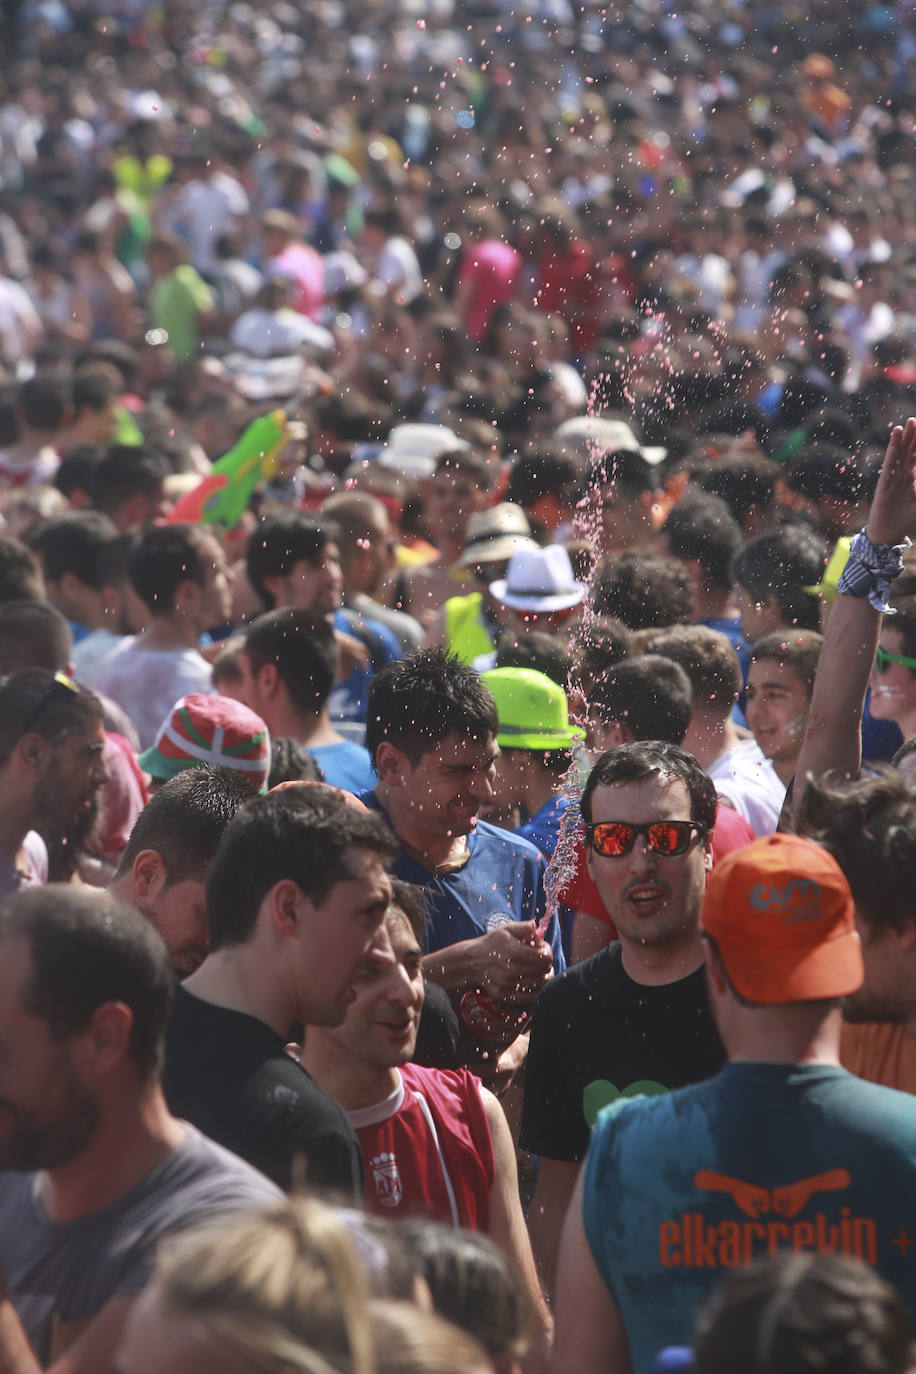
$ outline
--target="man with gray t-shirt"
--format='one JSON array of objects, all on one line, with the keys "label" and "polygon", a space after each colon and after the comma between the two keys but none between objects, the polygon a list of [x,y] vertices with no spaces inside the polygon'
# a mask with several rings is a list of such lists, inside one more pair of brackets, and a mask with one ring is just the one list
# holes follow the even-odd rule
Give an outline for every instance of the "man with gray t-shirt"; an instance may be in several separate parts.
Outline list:
[{"label": "man with gray t-shirt", "polygon": [[0,1352],[0,1369],[29,1374],[48,1368],[74,1374],[108,1374],[132,1299],[145,1284],[156,1243],[164,1234],[232,1210],[266,1204],[282,1195],[253,1168],[169,1114],[158,1082],[163,1038],[174,982],[162,940],[140,914],[95,889],[53,886],[23,891],[0,903]]}]

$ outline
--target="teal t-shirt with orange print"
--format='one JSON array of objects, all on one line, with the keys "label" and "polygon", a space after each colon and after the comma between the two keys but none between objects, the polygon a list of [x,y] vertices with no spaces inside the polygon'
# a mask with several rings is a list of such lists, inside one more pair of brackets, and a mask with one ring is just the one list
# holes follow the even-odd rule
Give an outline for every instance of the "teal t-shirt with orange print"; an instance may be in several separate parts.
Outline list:
[{"label": "teal t-shirt with orange print", "polygon": [[586,1162],[583,1216],[587,1237],[598,1269],[614,1298],[628,1336],[633,1374],[647,1374],[661,1347],[690,1343],[697,1307],[729,1271],[781,1250],[845,1253],[867,1261],[896,1286],[916,1316],[916,1098],[862,1081],[835,1066],[734,1063],[709,1080],[657,1098],[615,1102],[600,1114]]}]

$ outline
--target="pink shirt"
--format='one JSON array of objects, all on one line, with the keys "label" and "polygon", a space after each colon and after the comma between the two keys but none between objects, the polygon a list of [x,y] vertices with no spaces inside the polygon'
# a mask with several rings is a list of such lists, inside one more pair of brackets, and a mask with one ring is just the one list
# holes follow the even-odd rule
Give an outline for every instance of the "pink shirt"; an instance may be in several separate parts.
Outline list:
[{"label": "pink shirt", "polygon": [[457,282],[458,287],[471,283],[471,292],[466,309],[464,323],[469,336],[476,342],[484,335],[496,308],[514,298],[516,282],[522,262],[521,254],[512,246],[497,240],[487,240],[469,246],[463,255]]},{"label": "pink shirt", "polygon": [[315,249],[304,243],[292,243],[267,264],[267,276],[284,276],[292,282],[291,304],[296,311],[314,320],[319,320],[324,304],[324,265],[322,257]]}]

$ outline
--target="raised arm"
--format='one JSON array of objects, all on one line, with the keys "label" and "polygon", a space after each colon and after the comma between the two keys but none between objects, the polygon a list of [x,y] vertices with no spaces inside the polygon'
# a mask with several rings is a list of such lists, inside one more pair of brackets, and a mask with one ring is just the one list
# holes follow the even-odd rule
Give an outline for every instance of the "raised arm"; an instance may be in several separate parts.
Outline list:
[{"label": "raised arm", "polygon": [[[882,623],[877,579],[864,576],[853,586],[840,591],[826,625],[806,733],[795,776],[794,797],[799,800],[810,778],[832,771],[847,777],[857,777],[861,764],[861,724],[866,693]],[[916,531],[916,419],[910,418],[892,431],[873,500],[866,532],[869,542],[880,550],[904,543],[910,533]]]}]

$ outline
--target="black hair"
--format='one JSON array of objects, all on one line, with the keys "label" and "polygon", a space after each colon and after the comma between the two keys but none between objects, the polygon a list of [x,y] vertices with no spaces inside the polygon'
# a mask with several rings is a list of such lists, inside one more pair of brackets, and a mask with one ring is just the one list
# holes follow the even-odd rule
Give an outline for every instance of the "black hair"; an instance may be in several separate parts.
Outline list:
[{"label": "black hair", "polygon": [[588,619],[580,628],[576,648],[578,674],[585,688],[600,678],[608,671],[629,655],[632,633],[618,617],[596,615]]},{"label": "black hair", "polygon": [[714,785],[693,756],[674,744],[656,740],[650,740],[621,745],[603,754],[595,764],[586,782],[581,801],[581,813],[587,824],[592,820],[592,797],[596,788],[641,780],[657,774],[666,782],[681,781],[686,785],[690,799],[690,819],[700,825],[707,835],[711,834],[715,823],[717,807],[717,796]]},{"label": "black hair", "polygon": [[229,822],[242,804],[258,795],[257,785],[239,772],[221,767],[190,767],[182,770],[155,791],[135,822],[115,875],[115,880],[128,877],[138,853],[152,849],[162,857],[168,887],[191,880],[203,880]]},{"label": "black hair", "polygon": [[420,886],[392,876],[392,899],[389,905],[404,914],[418,943],[424,948],[429,918],[426,895],[426,890]]},{"label": "black hair", "polygon": [[731,587],[730,561],[744,539],[741,528],[733,517],[725,501],[715,496],[697,494],[683,498],[670,511],[663,528],[671,556],[685,561],[695,559],[702,571],[704,583],[720,590],[728,591]]},{"label": "black hair", "polygon": [[91,488],[93,475],[106,450],[102,445],[90,444],[79,444],[70,448],[64,456],[51,484],[69,500],[74,492],[84,492],[88,495]]},{"label": "black hair", "polygon": [[74,369],[72,381],[72,402],[74,411],[78,414],[83,408],[101,412],[109,402],[119,396],[123,388],[123,377],[114,366],[106,362],[89,362]]},{"label": "black hair", "polygon": [[266,665],[273,663],[294,707],[302,711],[316,714],[324,707],[336,681],[340,658],[340,654],[333,628],[326,617],[303,610],[288,607],[266,613],[255,620],[245,633],[243,647],[255,676]]},{"label": "black hair", "polygon": [[150,500],[156,498],[170,469],[166,458],[159,452],[144,446],[116,444],[110,446],[91,472],[89,478],[89,491],[93,507],[115,519],[127,501],[140,494]]},{"label": "black hair", "polygon": [[67,374],[56,368],[38,372],[21,385],[18,396],[18,403],[28,428],[38,431],[56,431],[62,423],[70,397],[70,381]]},{"label": "black hair", "polygon": [[752,512],[769,510],[773,503],[773,484],[780,470],[777,464],[761,454],[726,455],[701,471],[697,479],[706,492],[719,496],[726,502],[739,525],[743,528]]},{"label": "black hair", "polygon": [[207,536],[206,528],[189,524],[149,526],[141,534],[130,553],[128,566],[129,578],[135,590],[154,615],[167,614],[174,610],[179,586],[187,580],[203,586],[207,576],[207,566],[202,551],[202,542]]},{"label": "black hair", "polygon": [[375,675],[369,686],[367,712],[367,745],[374,767],[379,745],[386,741],[395,745],[415,765],[425,753],[432,751],[450,734],[486,739],[498,732],[498,713],[492,695],[476,671],[441,649],[423,649],[387,665]]},{"label": "black hair", "polygon": [[586,478],[586,487],[592,491],[612,484],[629,496],[655,491],[658,485],[657,472],[639,452],[624,449],[611,451],[593,457],[589,462]]},{"label": "black hair", "polygon": [[321,906],[337,882],[362,880],[366,852],[374,854],[385,864],[392,862],[398,846],[382,818],[348,803],[337,790],[318,783],[260,797],[240,808],[226,830],[206,879],[207,915],[211,950],[242,944],[253,936],[261,903],[269,891],[282,880],[293,881],[315,906]]},{"label": "black hair", "polygon": [[268,781],[268,791],[285,782],[325,782],[324,774],[313,755],[303,746],[288,738],[271,738],[271,763]]},{"label": "black hair", "polygon": [[69,624],[60,611],[48,602],[23,599],[0,604],[0,675],[9,674],[23,668],[41,668],[53,672],[66,668],[70,661],[73,647],[72,634]]},{"label": "black hair", "polygon": [[117,538],[117,532],[111,521],[102,513],[92,510],[82,510],[68,513],[52,519],[40,525],[29,537],[29,544],[40,556],[47,582],[59,582],[65,573],[72,573],[84,585],[94,590],[100,590],[103,585],[101,574],[101,557],[107,546]]},{"label": "black hair", "polygon": [[820,608],[818,594],[804,591],[805,587],[819,585],[827,561],[823,544],[813,533],[798,525],[784,525],[760,535],[744,544],[733,557],[731,568],[732,577],[754,602],[765,603],[770,597],[774,598],[785,625],[804,629],[817,630],[820,622]]},{"label": "black hair", "polygon": [[545,495],[555,495],[561,500],[572,501],[579,474],[579,466],[574,457],[557,447],[543,446],[520,457],[511,469],[505,495],[506,500],[520,505],[526,510]]},{"label": "black hair", "polygon": [[336,542],[337,530],[330,522],[319,522],[302,511],[288,510],[273,513],[261,522],[250,538],[247,548],[247,574],[252,586],[266,607],[272,609],[275,605],[275,598],[265,585],[265,578],[286,575],[297,562],[304,560],[313,565],[321,563],[328,542]]},{"label": "black hair", "polygon": [[173,978],[162,939],[140,913],[106,893],[90,887],[54,884],[17,892],[0,903],[0,938],[23,938],[30,946],[30,978],[23,992],[23,1009],[45,1021],[54,1037],[64,1040],[85,1028],[100,1005],[121,1001],[130,1008],[133,1020],[130,1035],[130,1051],[145,1082],[157,1077],[161,1067],[164,1034],[172,1002]]},{"label": "black hair", "polygon": [[617,722],[638,740],[663,740],[680,745],[688,728],[692,710],[692,690],[688,676],[678,663],[655,653],[625,660],[603,675],[591,689],[588,698],[590,716],[605,724]]},{"label": "black hair", "polygon": [[495,664],[496,668],[510,667],[532,669],[545,675],[566,691],[572,660],[568,640],[563,636],[542,631],[528,631],[519,635],[505,631],[497,643]]},{"label": "black hair", "polygon": [[827,497],[854,504],[862,496],[863,482],[862,469],[855,457],[841,448],[826,444],[812,444],[789,464],[786,470],[786,481],[792,490],[814,501]]}]

